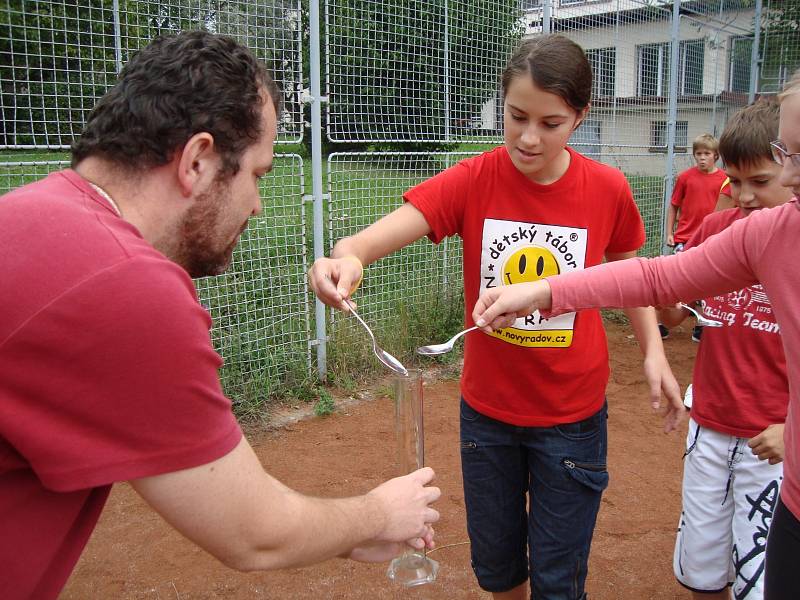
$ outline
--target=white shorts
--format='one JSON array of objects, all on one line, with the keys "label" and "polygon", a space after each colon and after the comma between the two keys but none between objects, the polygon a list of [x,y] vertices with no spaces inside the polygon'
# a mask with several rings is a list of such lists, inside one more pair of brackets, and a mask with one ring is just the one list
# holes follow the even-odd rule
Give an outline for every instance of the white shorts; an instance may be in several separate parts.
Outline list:
[{"label": "white shorts", "polygon": [[766,461],[759,461],[747,445],[747,439],[735,437],[702,427],[690,418],[684,463],[681,515],[674,554],[674,573],[680,583],[691,590],[703,592],[721,591],[732,584],[735,600],[761,600],[763,596],[764,555],[768,531],[777,502],[783,473],[782,464],[771,465]]}]

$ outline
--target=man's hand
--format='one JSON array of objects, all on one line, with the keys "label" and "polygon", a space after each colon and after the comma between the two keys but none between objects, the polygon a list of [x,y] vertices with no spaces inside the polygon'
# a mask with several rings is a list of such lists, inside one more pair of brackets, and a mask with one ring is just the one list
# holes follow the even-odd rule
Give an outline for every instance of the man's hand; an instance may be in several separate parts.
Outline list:
[{"label": "man's hand", "polygon": [[331,258],[321,257],[315,261],[308,273],[309,284],[316,295],[324,304],[340,309],[347,305],[344,301],[357,289],[363,276],[363,267],[360,260],[355,255],[349,255],[341,258]]},{"label": "man's hand", "polygon": [[545,279],[533,282],[502,286],[484,290],[477,301],[472,314],[475,324],[485,331],[490,332],[512,325],[516,319],[527,315],[537,310],[551,308],[551,294],[550,287]]},{"label": "man's hand", "polygon": [[777,464],[783,461],[784,457],[784,424],[771,424],[759,434],[748,441],[748,446],[751,448],[754,455],[758,456],[759,460],[768,460],[769,464]]},{"label": "man's hand", "polygon": [[671,233],[667,235],[667,246],[674,247],[675,243],[674,239],[674,235]]},{"label": "man's hand", "polygon": [[428,486],[435,476],[434,471],[428,466],[405,476],[391,479],[369,492],[367,496],[376,500],[384,516],[384,523],[381,531],[376,538],[376,542],[404,542],[418,538],[426,539],[432,535],[430,525],[438,521],[440,516],[438,511],[428,506],[439,498],[441,494],[439,487]]},{"label": "man's hand", "polygon": [[651,404],[655,411],[661,407],[661,393],[667,398],[667,407],[664,417],[664,432],[668,433],[676,429],[687,416],[687,411],[683,403],[679,386],[662,351],[645,358],[643,367],[646,379],[650,389],[649,393]]},{"label": "man's hand", "polygon": [[435,548],[433,527],[428,526],[428,533],[422,537],[416,538],[409,540],[405,543],[384,543],[364,545],[353,549],[349,554],[343,557],[362,562],[386,562],[398,556],[409,547],[419,551],[426,549],[430,550]]}]

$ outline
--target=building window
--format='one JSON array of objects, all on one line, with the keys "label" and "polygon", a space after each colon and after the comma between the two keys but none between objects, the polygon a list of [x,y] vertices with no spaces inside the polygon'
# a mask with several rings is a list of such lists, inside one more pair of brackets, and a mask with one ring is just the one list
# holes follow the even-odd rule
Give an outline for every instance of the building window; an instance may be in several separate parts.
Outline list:
[{"label": "building window", "polygon": [[593,75],[592,97],[615,97],[616,48],[610,48],[590,49],[586,50],[586,54],[592,69]]},{"label": "building window", "polygon": [[730,91],[735,92],[745,93],[749,91],[751,72],[751,55],[753,43],[753,37],[731,37],[729,80],[728,87]]},{"label": "building window", "polygon": [[[652,121],[650,132],[650,152],[667,153],[668,123],[665,121]],[[677,121],[675,135],[675,152],[686,152],[688,145],[688,121]]]},{"label": "building window", "polygon": [[525,11],[539,10],[542,6],[542,0],[520,0],[521,10]]},{"label": "building window", "polygon": [[[671,72],[670,57],[671,48],[669,43],[637,45],[638,75],[638,96],[667,96],[669,92],[670,76]],[[705,45],[703,40],[688,40],[680,42],[679,46],[678,77],[678,85],[677,94],[682,95],[702,95],[704,62],[704,51]]]}]

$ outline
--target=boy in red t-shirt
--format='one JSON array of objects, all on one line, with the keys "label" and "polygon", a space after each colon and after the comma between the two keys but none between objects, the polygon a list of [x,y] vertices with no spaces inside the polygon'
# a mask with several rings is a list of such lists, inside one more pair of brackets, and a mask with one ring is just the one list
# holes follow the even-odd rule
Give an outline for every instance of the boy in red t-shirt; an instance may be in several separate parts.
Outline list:
[{"label": "boy in red t-shirt", "polygon": [[[693,155],[696,165],[679,174],[672,195],[667,217],[667,245],[673,247],[676,253],[682,251],[685,244],[698,228],[705,217],[712,212],[723,196],[729,196],[731,192],[724,186],[726,174],[715,166],[719,157],[717,140],[711,134],[702,134],[693,140]],[[699,341],[702,329],[697,325],[693,332],[693,341]],[[669,329],[660,322],[659,327],[662,338],[668,337]],[[677,230],[674,229],[677,219]]]},{"label": "boy in red t-shirt", "polygon": [[[679,582],[691,590],[694,598],[730,598],[728,587],[732,585],[735,598],[761,600],[763,592],[764,553],[767,533],[782,480],[783,431],[788,402],[786,360],[772,306],[760,283],[737,291],[703,300],[703,316],[723,322],[722,328],[708,328],[699,346],[692,384],[687,391],[687,405],[691,404],[691,416],[685,454],[683,484],[683,505],[674,556],[674,572]],[[709,214],[686,244],[688,250],[758,209],[783,204],[791,199],[792,192],[778,183],[781,167],[773,161],[769,141],[778,137],[779,105],[773,100],[763,99],[733,115],[721,137],[720,148],[736,208]],[[680,323],[689,313],[682,308],[659,310],[662,321],[672,327]]]},{"label": "boy in red t-shirt", "polygon": [[[702,134],[693,140],[693,155],[696,165],[680,173],[675,184],[667,217],[667,245],[674,247],[676,252],[681,251],[684,245],[696,230],[706,215],[713,212],[719,198],[726,174],[715,166],[719,156],[717,140],[711,134]],[[677,219],[677,230],[674,229]]]}]

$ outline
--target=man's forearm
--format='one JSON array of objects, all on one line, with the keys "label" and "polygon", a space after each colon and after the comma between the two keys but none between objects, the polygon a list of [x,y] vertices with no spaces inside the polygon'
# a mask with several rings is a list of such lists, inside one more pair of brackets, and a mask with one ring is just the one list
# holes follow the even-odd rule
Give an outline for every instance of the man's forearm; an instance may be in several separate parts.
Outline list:
[{"label": "man's forearm", "polygon": [[[266,544],[255,530],[250,543],[235,568],[245,571],[278,569],[289,567],[300,567],[349,554],[355,547],[374,541],[383,527],[385,518],[377,501],[368,495],[337,499],[326,499],[303,496],[291,490],[287,490],[285,499],[289,507],[285,516],[289,519],[284,524],[280,537],[271,539]],[[264,523],[264,527],[269,527],[269,523]]]}]

